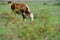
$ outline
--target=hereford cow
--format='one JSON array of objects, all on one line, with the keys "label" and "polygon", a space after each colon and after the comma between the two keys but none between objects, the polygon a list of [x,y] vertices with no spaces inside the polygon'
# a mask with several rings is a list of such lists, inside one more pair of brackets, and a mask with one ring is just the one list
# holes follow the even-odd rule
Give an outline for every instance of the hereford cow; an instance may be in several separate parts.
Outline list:
[{"label": "hereford cow", "polygon": [[[33,13],[31,13],[29,8],[28,5],[24,4],[13,3],[11,6],[11,10],[16,12],[17,14],[22,14],[23,18],[23,20],[27,21],[26,20],[26,16],[27,16],[33,21],[34,20],[33,17]],[[22,13],[20,13],[20,12],[21,12]]]}]

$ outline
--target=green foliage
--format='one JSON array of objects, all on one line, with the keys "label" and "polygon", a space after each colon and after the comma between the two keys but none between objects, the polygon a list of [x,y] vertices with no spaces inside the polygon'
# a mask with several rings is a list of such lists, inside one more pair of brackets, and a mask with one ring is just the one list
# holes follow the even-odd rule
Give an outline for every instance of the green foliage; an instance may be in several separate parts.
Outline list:
[{"label": "green foliage", "polygon": [[[16,18],[17,20],[15,20],[11,14],[11,9],[10,9],[10,6],[6,4],[6,5],[2,5],[0,4],[0,40],[8,40],[10,36],[9,35],[11,32],[13,35],[11,35],[12,36],[12,40],[45,40],[47,38],[47,40],[55,40],[56,39],[56,40],[60,40],[59,36],[60,37],[60,29],[59,28],[60,28],[60,24],[59,23],[60,23],[59,19],[60,20],[60,6],[52,6],[53,5],[53,3],[48,3],[47,5],[43,5],[43,3],[42,2],[29,2],[29,3],[28,2],[24,2],[25,3],[28,4],[31,10],[31,11],[34,14],[34,22],[32,22],[29,20],[29,18],[27,18],[27,21],[25,22],[23,20],[21,15],[16,15]],[[6,12],[9,13],[9,15],[7,15],[7,17],[5,17],[6,15],[5,14]],[[4,18],[2,18],[4,16]],[[19,25],[21,26],[19,27]],[[23,3],[23,2],[20,2]],[[4,13],[2,14],[2,13]],[[12,21],[11,21],[12,20]],[[59,25],[59,26],[58,26]]]}]

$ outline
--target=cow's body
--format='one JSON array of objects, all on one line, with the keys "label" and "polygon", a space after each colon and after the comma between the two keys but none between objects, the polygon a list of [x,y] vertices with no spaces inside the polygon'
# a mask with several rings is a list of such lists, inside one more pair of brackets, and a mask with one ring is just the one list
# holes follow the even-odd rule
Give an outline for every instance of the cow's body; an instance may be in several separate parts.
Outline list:
[{"label": "cow's body", "polygon": [[26,15],[30,17],[32,20],[33,22],[33,15],[30,11],[29,7],[25,4],[23,4],[13,3],[11,6],[12,11],[14,11],[19,14],[21,14],[17,12],[21,12],[24,20],[26,20]]}]

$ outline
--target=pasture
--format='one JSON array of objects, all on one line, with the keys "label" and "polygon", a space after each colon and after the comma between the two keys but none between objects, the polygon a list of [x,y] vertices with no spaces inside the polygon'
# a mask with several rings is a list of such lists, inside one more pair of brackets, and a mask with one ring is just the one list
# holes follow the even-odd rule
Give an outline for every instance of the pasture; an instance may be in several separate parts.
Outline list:
[{"label": "pasture", "polygon": [[24,3],[28,5],[30,7],[31,11],[34,15],[34,22],[31,22],[29,18],[27,16],[27,20],[28,21],[24,22],[21,15],[16,14],[16,18],[14,20],[12,13],[11,15],[11,10],[9,5],[7,4],[0,4],[0,40],[60,40],[60,6],[54,6],[53,3],[48,3],[45,5],[44,6],[42,2],[21,2],[19,3]]}]

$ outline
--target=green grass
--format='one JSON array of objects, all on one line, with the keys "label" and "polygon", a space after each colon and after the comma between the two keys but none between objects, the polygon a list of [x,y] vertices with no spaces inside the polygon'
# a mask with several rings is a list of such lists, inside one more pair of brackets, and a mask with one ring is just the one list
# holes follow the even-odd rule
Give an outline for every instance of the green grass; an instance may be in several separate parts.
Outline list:
[{"label": "green grass", "polygon": [[[41,2],[20,2],[23,3],[28,4],[31,10],[31,11],[34,15],[34,22],[32,23],[29,19],[28,17],[26,22],[23,22],[22,16],[17,14],[16,17],[17,21],[20,22],[20,29],[18,26],[15,20],[14,22],[13,22],[9,20],[9,19],[13,17],[14,16],[9,13],[11,13],[11,11],[10,6],[6,4],[7,5],[1,5],[0,3],[0,36],[0,40],[9,40],[10,37],[10,40],[45,40],[46,37],[47,39],[48,40],[60,40],[59,36],[60,38],[60,6],[53,6],[53,3],[48,3],[47,5],[43,5],[43,3]],[[3,15],[7,12],[10,14],[8,15],[7,14],[7,18],[6,15]],[[8,22],[9,26],[4,25]],[[6,18],[1,18],[2,17],[4,16]],[[2,15],[2,13],[3,13],[3,14]],[[9,31],[9,29],[10,29],[10,30]],[[11,33],[12,33],[12,34],[11,35]],[[12,38],[11,39],[11,37],[12,37]]]}]

